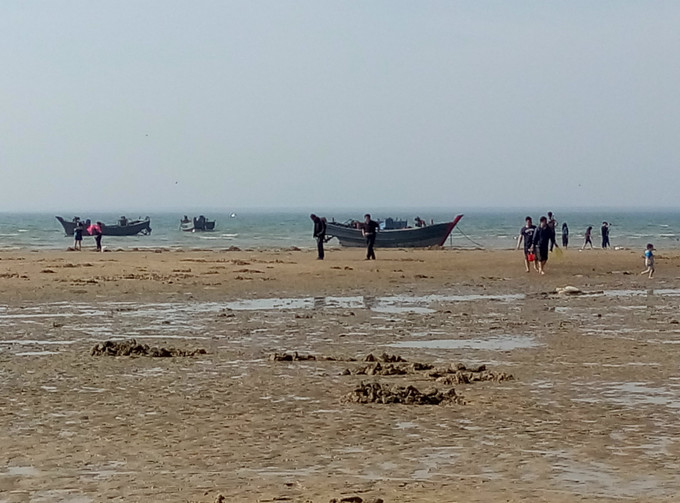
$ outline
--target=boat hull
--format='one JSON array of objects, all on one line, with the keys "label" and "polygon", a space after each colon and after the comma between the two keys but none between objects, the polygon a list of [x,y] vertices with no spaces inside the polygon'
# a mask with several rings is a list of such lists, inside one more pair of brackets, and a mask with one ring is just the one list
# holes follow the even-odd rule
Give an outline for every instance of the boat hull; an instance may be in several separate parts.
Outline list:
[{"label": "boat hull", "polygon": [[[386,248],[409,248],[439,246],[443,246],[451,232],[463,215],[458,215],[453,221],[424,227],[390,230],[383,230],[377,233],[375,247]],[[341,246],[350,247],[366,247],[366,239],[362,235],[361,230],[340,223],[328,222],[326,232],[328,236],[337,238]]]},{"label": "boat hull", "polygon": [[[151,233],[150,220],[147,216],[147,219],[140,221],[128,221],[127,226],[102,224],[102,234],[112,236],[125,236]],[[73,235],[76,227],[76,223],[72,221],[67,221],[57,215],[57,220],[61,223],[67,235]],[[86,236],[92,235],[85,229],[83,229],[83,235]]]}]

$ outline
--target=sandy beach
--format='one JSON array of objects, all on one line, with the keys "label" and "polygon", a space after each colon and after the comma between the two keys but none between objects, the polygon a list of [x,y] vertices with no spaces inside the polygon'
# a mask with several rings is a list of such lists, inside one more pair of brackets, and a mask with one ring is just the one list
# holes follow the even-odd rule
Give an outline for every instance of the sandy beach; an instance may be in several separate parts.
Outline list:
[{"label": "sandy beach", "polygon": [[[329,249],[325,261],[316,261],[313,250],[221,251],[2,252],[0,260],[0,502],[214,502],[220,497],[233,502],[378,502],[471,502],[676,501],[680,488],[680,416],[680,252],[657,252],[655,278],[643,276],[642,250],[570,250],[549,260],[546,276],[525,272],[520,251],[420,250],[376,250],[379,259],[365,262],[363,249]],[[361,383],[454,393],[457,399],[429,405],[356,401]],[[90,351],[99,342],[130,339],[152,346],[207,352],[187,357],[93,356]],[[381,361],[382,354],[401,357],[405,362]],[[575,295],[556,292],[567,285],[579,290]]]}]

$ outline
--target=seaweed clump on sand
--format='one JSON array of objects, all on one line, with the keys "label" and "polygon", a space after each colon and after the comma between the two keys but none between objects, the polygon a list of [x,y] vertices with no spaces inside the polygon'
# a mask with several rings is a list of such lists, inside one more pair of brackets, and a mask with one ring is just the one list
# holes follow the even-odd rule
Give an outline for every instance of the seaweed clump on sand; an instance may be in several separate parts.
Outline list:
[{"label": "seaweed clump on sand", "polygon": [[[269,355],[269,360],[272,361],[340,361],[343,359],[330,356],[306,354],[300,354],[297,352],[292,353],[273,353]],[[354,361],[354,359],[350,359],[347,361]]]},{"label": "seaweed clump on sand", "polygon": [[474,382],[478,382],[489,381],[498,382],[514,380],[514,375],[503,372],[496,372],[488,370],[484,364],[467,368],[464,364],[458,363],[447,368],[443,368],[436,369],[428,373],[428,377],[436,379],[437,382],[447,385],[460,384],[468,384]]},{"label": "seaweed clump on sand", "polygon": [[157,347],[139,343],[134,339],[119,341],[111,341],[111,340],[96,344],[91,351],[91,356],[135,356],[158,357],[192,357],[198,355],[206,354],[205,349],[183,350],[171,347]]},{"label": "seaweed clump on sand", "polygon": [[372,383],[366,383],[362,382],[358,387],[343,397],[341,401],[347,403],[360,403],[365,404],[369,403],[390,404],[425,405],[438,405],[444,403],[466,404],[462,396],[457,395],[454,389],[443,392],[436,389],[423,393],[413,386],[390,386],[376,382]]}]

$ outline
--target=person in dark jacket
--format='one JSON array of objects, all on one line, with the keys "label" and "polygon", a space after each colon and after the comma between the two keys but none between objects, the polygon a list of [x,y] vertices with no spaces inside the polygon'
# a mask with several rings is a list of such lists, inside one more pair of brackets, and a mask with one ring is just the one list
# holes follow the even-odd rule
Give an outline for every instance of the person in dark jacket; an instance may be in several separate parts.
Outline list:
[{"label": "person in dark jacket", "polygon": [[555,241],[555,232],[548,224],[548,219],[544,216],[542,216],[539,221],[539,225],[533,236],[533,241],[536,257],[539,267],[539,274],[545,274],[544,268],[548,258],[550,244],[557,248],[560,248]]},{"label": "person in dark jacket", "polygon": [[565,249],[568,247],[569,235],[569,231],[568,226],[566,222],[565,221],[562,225],[562,244]]},{"label": "person in dark jacket", "polygon": [[82,248],[82,241],[84,229],[82,222],[78,221],[74,230],[74,249],[80,251]]},{"label": "person in dark jacket", "polygon": [[324,252],[324,245],[326,230],[326,222],[325,218],[318,217],[314,213],[309,216],[314,223],[313,237],[317,240],[318,260],[323,260],[325,255]]},{"label": "person in dark jacket", "polygon": [[366,238],[367,248],[367,253],[366,260],[375,259],[374,245],[379,228],[379,224],[371,219],[371,214],[365,214],[365,218],[364,223],[362,229],[362,235]]},{"label": "person in dark jacket", "polygon": [[609,234],[609,224],[605,221],[602,225],[601,229],[602,247],[603,249],[609,247],[610,247]]}]

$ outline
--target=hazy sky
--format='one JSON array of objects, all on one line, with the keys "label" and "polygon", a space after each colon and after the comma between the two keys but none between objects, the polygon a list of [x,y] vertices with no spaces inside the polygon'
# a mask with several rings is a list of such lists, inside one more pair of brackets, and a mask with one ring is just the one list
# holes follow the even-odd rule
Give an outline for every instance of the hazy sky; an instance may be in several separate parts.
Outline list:
[{"label": "hazy sky", "polygon": [[482,1],[312,1],[5,0],[0,7],[0,210],[111,210],[272,207],[320,208],[355,207],[485,207],[680,206],[680,1]]}]

